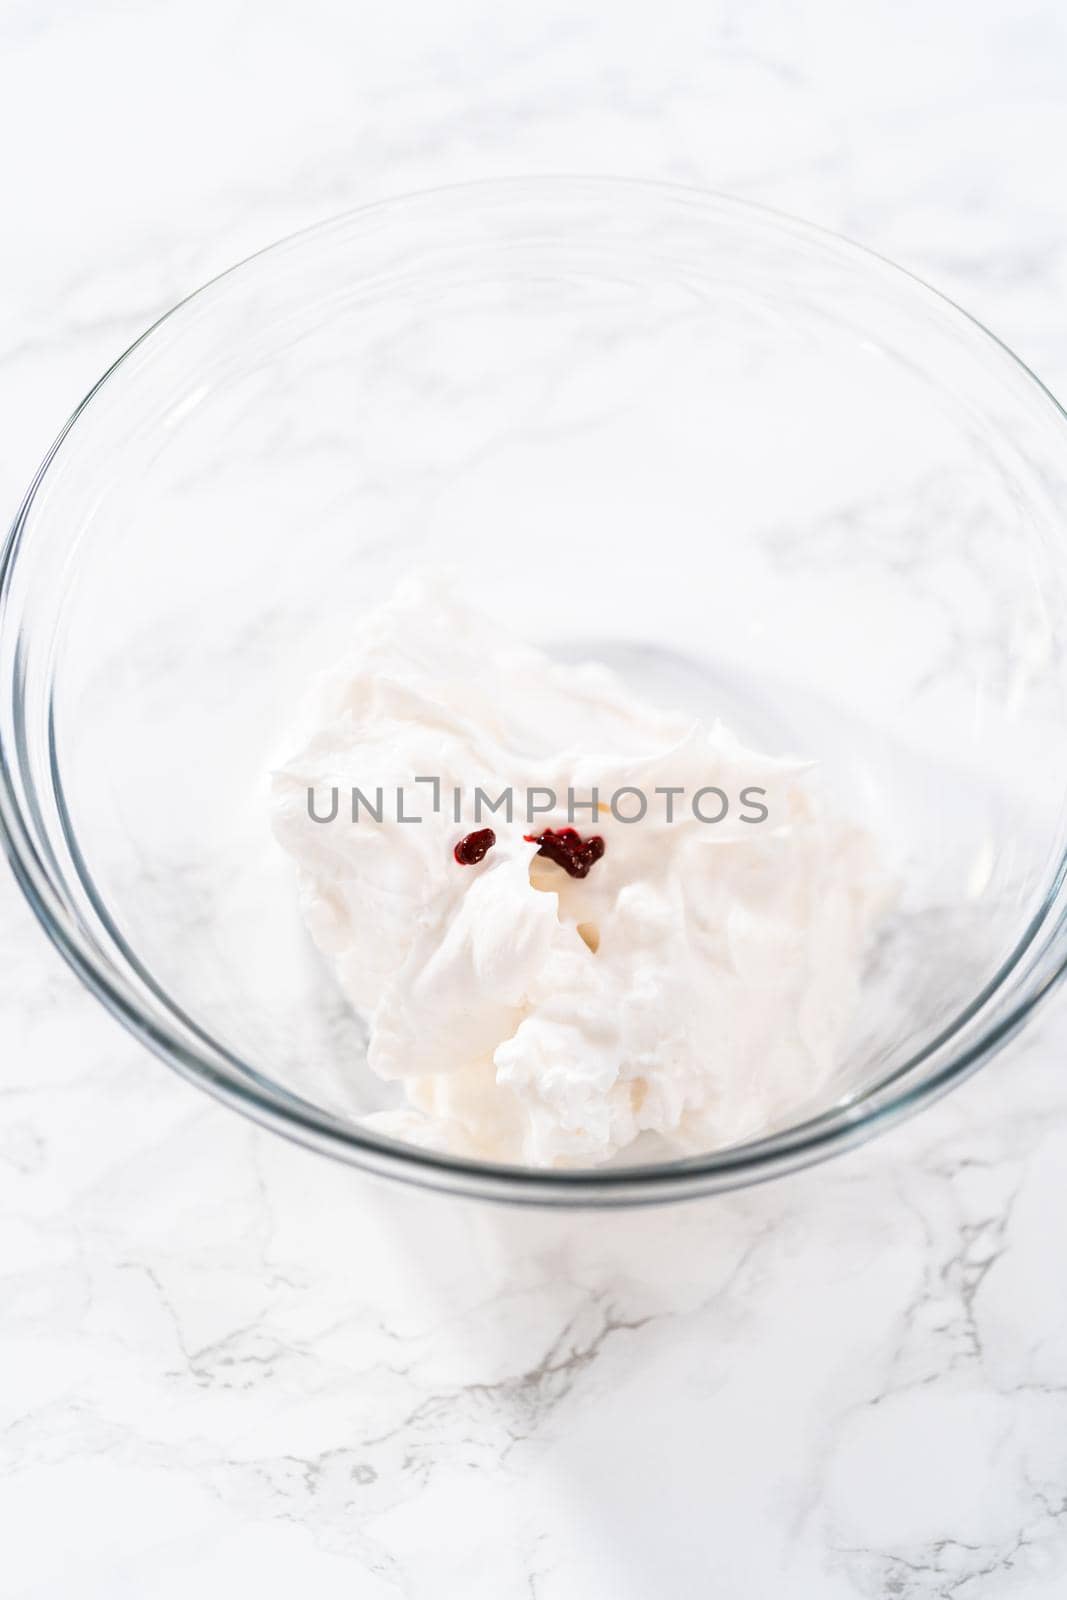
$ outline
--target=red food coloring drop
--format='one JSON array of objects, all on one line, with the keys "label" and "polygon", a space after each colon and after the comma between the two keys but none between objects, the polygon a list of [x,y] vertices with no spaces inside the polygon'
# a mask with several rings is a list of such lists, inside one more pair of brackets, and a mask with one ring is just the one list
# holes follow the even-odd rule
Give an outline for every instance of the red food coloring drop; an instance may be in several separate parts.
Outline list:
[{"label": "red food coloring drop", "polygon": [[459,841],[454,848],[454,859],[461,865],[473,865],[481,861],[496,842],[495,832],[489,827],[471,832]]},{"label": "red food coloring drop", "polygon": [[591,835],[584,841],[575,829],[570,827],[557,831],[549,829],[538,835],[523,835],[527,842],[537,843],[539,847],[537,854],[553,861],[574,878],[583,878],[587,876],[591,868],[605,853],[605,841],[600,835]]}]

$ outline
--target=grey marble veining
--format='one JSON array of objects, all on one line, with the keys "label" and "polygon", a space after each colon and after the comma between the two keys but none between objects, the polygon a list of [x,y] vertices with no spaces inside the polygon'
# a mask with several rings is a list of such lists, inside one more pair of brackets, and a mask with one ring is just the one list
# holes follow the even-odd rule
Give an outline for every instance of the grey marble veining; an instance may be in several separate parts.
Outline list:
[{"label": "grey marble veining", "polygon": [[[61,966],[5,876],[0,896],[0,1594],[45,1600],[230,1594],[573,1600],[719,1595],[1053,1600],[1067,1584],[1067,1264],[1060,1238],[1067,1188],[1066,1022],[1062,999],[968,1085],[887,1137],[818,1170],[742,1194],[660,1211],[566,1217],[485,1207],[376,1183],[260,1133],[177,1080],[111,1023]],[[71,7],[48,0],[0,16],[8,241],[0,265],[0,485],[10,511],[63,418],[115,353],[179,296],[247,251],[324,214],[392,192],[483,175],[577,168],[671,178],[741,194],[844,230],[929,278],[995,329],[1061,394],[1067,393],[1067,223],[1059,156],[1067,142],[1067,15],[1056,4],[845,5],[546,5],[521,14],[484,4],[382,8],[215,4]]]}]

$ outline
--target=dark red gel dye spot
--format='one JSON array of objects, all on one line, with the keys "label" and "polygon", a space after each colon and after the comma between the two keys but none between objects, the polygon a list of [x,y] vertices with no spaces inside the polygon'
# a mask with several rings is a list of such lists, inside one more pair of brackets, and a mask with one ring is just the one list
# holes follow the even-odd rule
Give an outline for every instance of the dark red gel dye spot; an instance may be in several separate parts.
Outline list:
[{"label": "dark red gel dye spot", "polygon": [[558,831],[547,830],[538,835],[525,835],[526,842],[536,842],[539,846],[538,855],[546,857],[560,866],[573,878],[583,878],[588,875],[591,868],[605,853],[605,843],[601,836],[593,835],[583,841],[577,830],[569,827]]},{"label": "dark red gel dye spot", "polygon": [[495,832],[490,827],[469,833],[454,846],[454,858],[460,865],[473,865],[481,861],[496,842]]}]

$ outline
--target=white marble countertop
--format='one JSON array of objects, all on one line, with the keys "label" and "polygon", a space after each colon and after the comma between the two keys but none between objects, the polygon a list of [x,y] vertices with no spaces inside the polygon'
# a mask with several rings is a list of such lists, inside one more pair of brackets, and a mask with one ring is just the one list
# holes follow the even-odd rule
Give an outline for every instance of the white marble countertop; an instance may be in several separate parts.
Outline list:
[{"label": "white marble countertop", "polygon": [[[263,1134],[173,1077],[106,1018],[52,954],[5,873],[0,893],[0,1594],[46,1600],[204,1595],[604,1600],[655,1597],[1061,1597],[1067,1586],[1067,1116],[1064,999],[956,1095],[876,1143],[810,1173],[735,1196],[651,1212],[558,1216],[478,1206],[377,1183]],[[908,5],[716,0],[645,7],[556,0],[522,11],[473,0],[380,7],[195,0],[141,5],[14,0],[0,14],[6,244],[0,255],[0,488],[9,513],[57,427],[98,373],[155,315],[216,270],[293,227],[383,194],[485,174],[583,169],[682,179],[770,203],[842,230],[928,277],[994,328],[1060,395],[1067,395],[1066,13],[1056,0]]]}]

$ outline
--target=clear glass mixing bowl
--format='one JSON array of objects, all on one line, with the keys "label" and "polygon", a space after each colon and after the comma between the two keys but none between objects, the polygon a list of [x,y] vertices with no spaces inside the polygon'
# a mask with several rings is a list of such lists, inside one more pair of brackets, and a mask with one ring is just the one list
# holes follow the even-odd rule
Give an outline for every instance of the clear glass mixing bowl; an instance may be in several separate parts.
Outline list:
[{"label": "clear glass mixing bowl", "polygon": [[[735,202],[660,186],[568,179],[486,184],[418,196],[354,213],[277,244],[199,291],[154,326],[102,379],[61,435],[28,494],[3,555],[0,631],[0,805],[9,858],[44,927],[87,984],[143,1041],[180,1071],[264,1123],[336,1157],[422,1183],[503,1198],[584,1204],[659,1199],[742,1184],[825,1155],[925,1101],[991,1054],[1051,987],[1064,966],[1066,418],[1030,372],[961,311],[900,270],[824,232]],[[834,1085],[762,1139],[693,1159],[579,1171],[537,1171],[448,1159],[367,1133],[358,1119],[388,1094],[364,1066],[364,1033],[309,944],[297,911],[291,869],[268,832],[267,771],[309,676],[341,654],[354,617],[385,598],[408,568],[445,559],[464,568],[471,598],[553,652],[607,660],[652,700],[719,714],[750,744],[817,757],[842,810],[878,831],[902,887],[865,975],[861,1013]]]}]

